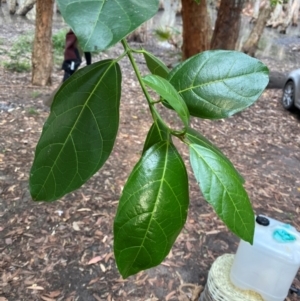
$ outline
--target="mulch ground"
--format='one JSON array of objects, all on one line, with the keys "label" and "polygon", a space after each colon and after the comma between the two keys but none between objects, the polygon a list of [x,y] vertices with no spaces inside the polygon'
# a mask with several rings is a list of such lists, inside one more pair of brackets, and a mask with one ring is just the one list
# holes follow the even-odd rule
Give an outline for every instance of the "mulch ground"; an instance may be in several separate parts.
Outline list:
[{"label": "mulch ground", "polygon": [[[119,301],[192,300],[192,295],[199,285],[204,285],[211,265],[217,257],[225,253],[235,253],[239,240],[229,232],[203,198],[189,167],[190,193],[190,206],[187,222],[170,253],[163,263],[157,267],[140,273],[125,280],[121,278],[116,268],[113,252],[113,240],[112,225],[122,188],[130,172],[141,154],[145,136],[151,123],[146,103],[126,59],[122,64],[123,79],[120,127],[115,147],[109,159],[102,169],[81,188],[54,203],[36,203],[31,200],[28,188],[28,177],[36,145],[43,125],[50,111],[43,105],[43,101],[60,82],[62,74],[56,70],[53,76],[54,87],[41,88],[30,85],[30,73],[12,73],[0,67],[0,280],[0,300],[19,301],[43,300],[48,301],[88,301],[111,300]],[[193,119],[191,124],[223,150],[246,180],[245,187],[249,195],[256,213],[261,213],[290,224],[300,229],[299,205],[300,197],[300,116],[299,112],[290,113],[284,110],[280,102],[282,93],[279,88],[265,91],[256,103],[245,111],[225,120],[212,121]],[[284,64],[262,56],[263,61],[274,70],[287,72],[298,67],[292,63]],[[157,47],[156,51],[165,60],[173,61],[171,53]],[[188,150],[175,141],[188,166]],[[102,59],[118,53],[121,49],[117,48],[100,55]],[[294,281],[295,286],[300,287],[300,273]],[[145,65],[140,61],[140,67],[145,71]],[[297,300],[292,295],[286,300]]]}]

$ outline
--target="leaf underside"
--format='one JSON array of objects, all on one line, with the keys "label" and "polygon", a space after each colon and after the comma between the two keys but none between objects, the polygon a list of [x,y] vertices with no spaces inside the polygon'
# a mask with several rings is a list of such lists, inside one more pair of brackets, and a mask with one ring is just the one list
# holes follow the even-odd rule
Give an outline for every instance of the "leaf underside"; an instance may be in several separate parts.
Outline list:
[{"label": "leaf underside", "polygon": [[158,10],[159,0],[149,0],[145,1],[129,0],[57,0],[60,11],[66,22],[68,23],[75,33],[83,50],[86,51],[102,51],[112,46],[118,42],[141,25],[143,23],[155,15]]}]

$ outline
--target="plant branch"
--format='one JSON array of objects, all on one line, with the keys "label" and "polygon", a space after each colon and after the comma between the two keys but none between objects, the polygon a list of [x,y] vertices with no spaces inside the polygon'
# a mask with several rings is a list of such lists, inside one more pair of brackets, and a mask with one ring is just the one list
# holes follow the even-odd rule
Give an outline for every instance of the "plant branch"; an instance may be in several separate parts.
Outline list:
[{"label": "plant branch", "polygon": [[[125,39],[124,39],[121,41],[125,51],[126,52],[138,80],[145,96],[150,107],[151,108],[152,99],[147,90],[142,80],[142,77],[139,70],[134,58],[132,54],[133,51],[132,50]],[[152,108],[151,111],[152,113]]]},{"label": "plant branch", "polygon": [[156,111],[153,107],[153,101],[150,96],[142,79],[142,77],[134,58],[132,54],[132,52],[135,52],[135,50],[132,50],[125,39],[124,39],[121,41],[124,48],[125,52],[127,55],[133,68],[140,85],[148,103],[151,114],[153,119],[156,124],[158,118],[163,124],[167,129],[168,127],[162,119],[156,112]]}]

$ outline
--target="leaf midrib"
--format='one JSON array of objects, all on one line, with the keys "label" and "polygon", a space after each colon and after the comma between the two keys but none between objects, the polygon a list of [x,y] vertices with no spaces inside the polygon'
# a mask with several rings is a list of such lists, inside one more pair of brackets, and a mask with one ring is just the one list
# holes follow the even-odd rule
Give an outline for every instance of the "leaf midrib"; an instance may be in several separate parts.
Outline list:
[{"label": "leaf midrib", "polygon": [[[235,205],[235,203],[232,198],[231,196],[225,188],[225,186],[221,180],[218,176],[214,171],[203,157],[195,148],[192,143],[190,146],[195,152],[199,157],[212,172],[217,178],[223,187],[223,191],[227,191],[226,192],[228,195],[241,221],[243,221],[239,212],[240,212]],[[196,144],[197,147],[203,148],[210,152],[211,152],[210,150],[200,146]],[[246,229],[249,234],[251,233],[248,231],[245,223],[243,223],[244,228]],[[222,200],[222,205],[223,203],[223,198]],[[222,206],[223,208],[223,205]]]},{"label": "leaf midrib", "polygon": [[[107,73],[110,69],[116,62],[115,60],[112,60],[109,64],[110,64],[103,73],[97,84],[95,86],[91,92],[88,98],[82,106],[82,108],[80,112],[77,117],[76,121],[75,121],[73,126],[70,130],[64,143],[62,143],[62,147],[57,156],[51,167],[47,177],[44,181],[45,184],[48,180],[50,176],[50,174],[53,174],[53,168],[55,167],[59,157],[65,147],[66,143],[69,139],[77,125],[78,121],[82,115],[90,100],[95,91],[98,87]],[[37,195],[36,194],[36,199],[37,199],[44,187],[44,185],[42,185]],[[106,64],[108,64],[108,63],[105,63],[99,66],[103,67]],[[76,172],[74,176],[72,179],[71,184],[73,180],[77,173]],[[70,186],[69,184],[68,187]]]},{"label": "leaf midrib", "polygon": [[[249,75],[252,75],[256,73],[266,73],[263,71],[255,71],[257,72],[245,73],[241,75],[234,76],[228,77],[224,79],[213,80],[208,82],[203,83],[193,86],[193,85],[189,87],[182,90],[178,90],[179,93],[184,93],[184,92],[199,88],[213,84],[220,83],[220,82],[224,82],[225,80],[234,79]],[[171,77],[170,81],[170,83],[172,79]],[[230,90],[232,89],[227,88]]]},{"label": "leaf midrib", "polygon": [[[158,191],[154,207],[154,209],[151,214],[147,229],[145,232],[145,234],[143,240],[141,244],[138,248],[139,248],[139,250],[136,255],[130,266],[130,267],[127,268],[127,271],[131,269],[137,258],[140,253],[141,249],[144,248],[144,243],[146,239],[149,229],[150,226],[152,222],[154,213],[157,211],[157,207],[158,197],[161,191],[162,185],[163,181],[164,182],[163,178],[164,180],[166,170],[169,146],[169,144],[167,143],[165,143],[167,147],[166,148],[165,159],[163,171],[160,181],[161,182]],[[162,228],[162,233],[164,233],[163,229]],[[164,144],[161,145],[161,146],[162,147]]]}]

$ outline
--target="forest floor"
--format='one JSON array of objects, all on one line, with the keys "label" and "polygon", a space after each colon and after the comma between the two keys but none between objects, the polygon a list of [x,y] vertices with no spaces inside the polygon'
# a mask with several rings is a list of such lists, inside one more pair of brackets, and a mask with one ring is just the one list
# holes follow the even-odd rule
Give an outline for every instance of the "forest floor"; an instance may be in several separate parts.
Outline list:
[{"label": "forest floor", "polygon": [[[180,287],[189,298],[192,294],[193,286],[183,288],[182,284],[205,285],[209,269],[216,258],[226,253],[235,253],[239,240],[229,232],[203,198],[189,167],[190,195],[190,206],[187,222],[170,253],[161,265],[124,280],[120,276],[116,268],[113,252],[113,240],[112,225],[122,188],[130,172],[140,156],[147,131],[151,123],[146,104],[127,60],[121,62],[123,78],[120,126],[116,144],[110,157],[104,167],[81,188],[54,203],[33,203],[28,190],[28,178],[36,144],[49,111],[42,103],[62,80],[62,73],[58,68],[53,71],[53,87],[32,87],[30,72],[20,73],[10,72],[0,65],[0,295],[0,301],[33,301],[37,300],[54,301],[62,300],[96,301],[103,300],[127,301],[183,300]],[[246,180],[245,185],[256,213],[260,213],[293,225],[300,231],[300,153],[300,112],[291,113],[284,110],[280,102],[282,94],[280,89],[266,90],[255,104],[243,112],[225,120],[212,121],[192,119],[192,125],[217,145],[231,160]],[[300,53],[292,50],[298,45],[294,38],[293,43],[288,43],[284,46],[290,58],[282,61],[278,56],[266,56],[261,52],[259,57],[274,72],[285,73],[298,68]],[[0,38],[5,39],[5,48],[15,38],[24,33],[24,28],[11,23],[0,27]],[[151,45],[146,46],[170,65],[177,61],[176,52]],[[102,59],[116,56],[121,50],[117,47],[100,55]],[[178,143],[180,151],[189,166],[187,150]],[[300,273],[293,282],[300,289]],[[6,54],[0,51],[0,62],[7,59]],[[141,58],[138,64],[143,71],[146,67]],[[297,300],[292,295],[286,300]]]}]

